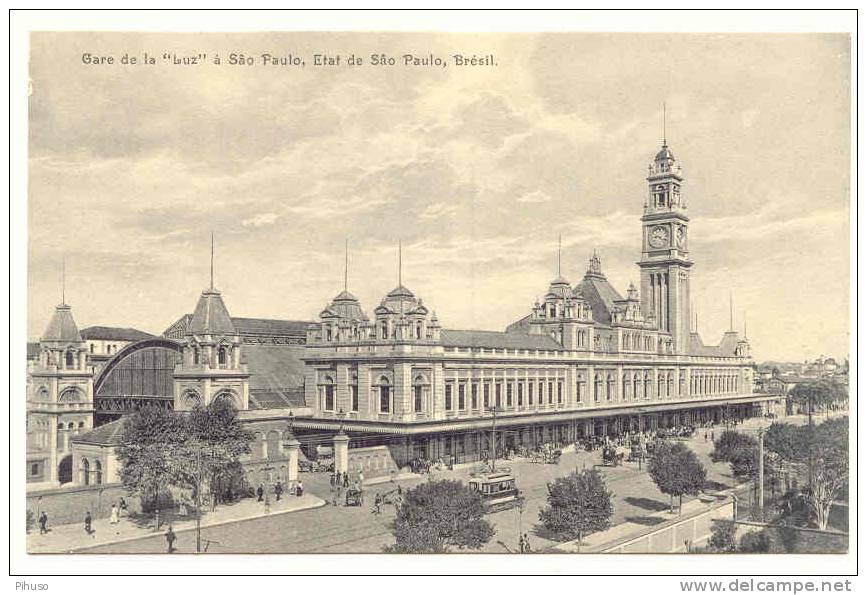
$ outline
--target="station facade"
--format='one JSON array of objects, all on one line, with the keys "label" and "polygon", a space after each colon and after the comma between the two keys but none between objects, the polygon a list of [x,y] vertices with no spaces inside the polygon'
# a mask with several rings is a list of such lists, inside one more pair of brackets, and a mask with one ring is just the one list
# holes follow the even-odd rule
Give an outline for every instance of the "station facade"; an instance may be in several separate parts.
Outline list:
[{"label": "station facade", "polygon": [[624,298],[607,280],[599,255],[591,255],[584,277],[574,285],[560,275],[549,283],[544,299],[530,306],[528,315],[499,332],[443,329],[435,313],[401,282],[368,315],[347,287],[328,304],[308,332],[305,356],[305,401],[313,409],[312,418],[298,421],[296,426],[318,432],[343,428],[352,438],[351,446],[385,444],[401,463],[415,458],[472,461],[522,446],[530,448],[544,442],[567,443],[584,437],[750,416],[768,411],[779,397],[754,394],[754,367],[747,338],[730,329],[716,345],[705,345],[693,323],[690,307],[689,223],[681,167],[665,142],[648,168],[641,232],[640,291],[630,283]]}]

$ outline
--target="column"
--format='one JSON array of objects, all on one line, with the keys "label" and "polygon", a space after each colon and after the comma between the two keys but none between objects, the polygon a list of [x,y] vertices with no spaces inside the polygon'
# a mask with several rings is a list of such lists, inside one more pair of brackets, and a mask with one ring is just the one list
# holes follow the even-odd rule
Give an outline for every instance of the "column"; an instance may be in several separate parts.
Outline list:
[{"label": "column", "polygon": [[300,443],[292,434],[284,444],[284,449],[288,452],[287,473],[287,488],[294,491],[294,487],[298,479],[298,466]]},{"label": "column", "polygon": [[333,441],[335,464],[335,472],[341,473],[348,472],[348,447],[350,439],[345,433],[341,432],[334,436]]}]

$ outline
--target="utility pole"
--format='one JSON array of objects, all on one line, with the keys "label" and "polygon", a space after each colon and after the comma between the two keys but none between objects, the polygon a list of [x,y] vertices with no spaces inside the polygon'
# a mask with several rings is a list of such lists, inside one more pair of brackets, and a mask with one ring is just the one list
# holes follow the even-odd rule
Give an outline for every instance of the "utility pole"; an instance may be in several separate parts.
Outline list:
[{"label": "utility pole", "polygon": [[764,521],[764,438],[765,430],[761,428],[758,433],[758,502],[760,514],[760,518]]}]

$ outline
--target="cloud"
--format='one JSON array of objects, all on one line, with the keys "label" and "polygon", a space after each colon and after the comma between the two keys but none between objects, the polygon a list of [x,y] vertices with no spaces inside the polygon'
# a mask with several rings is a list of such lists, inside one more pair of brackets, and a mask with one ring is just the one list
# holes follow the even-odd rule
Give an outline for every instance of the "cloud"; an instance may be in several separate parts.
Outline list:
[{"label": "cloud", "polygon": [[277,215],[274,213],[263,213],[255,216],[251,218],[245,219],[241,222],[242,226],[249,227],[260,227],[273,224],[277,219]]}]

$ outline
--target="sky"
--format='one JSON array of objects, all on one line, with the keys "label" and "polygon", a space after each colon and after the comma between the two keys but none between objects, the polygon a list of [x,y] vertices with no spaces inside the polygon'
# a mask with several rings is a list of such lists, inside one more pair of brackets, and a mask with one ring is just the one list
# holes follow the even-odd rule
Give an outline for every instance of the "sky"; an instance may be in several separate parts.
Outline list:
[{"label": "sky", "polygon": [[[28,335],[37,339],[60,300],[62,262],[66,269],[65,295],[78,324],[132,327],[157,334],[193,307],[209,281],[210,233],[215,235],[215,282],[233,316],[312,320],[344,286],[344,242],[350,245],[349,287],[369,313],[398,282],[398,241],[403,242],[403,283],[436,312],[444,328],[500,329],[525,315],[557,274],[557,237],[562,235],[562,275],[578,283],[595,248],[607,277],[621,293],[638,278],[646,168],[662,142],[662,103],[666,103],[667,142],[683,168],[690,221],[691,289],[704,342],[715,343],[729,326],[731,294],[737,330],[746,328],[756,359],[799,361],[822,354],[845,358],[849,347],[850,69],[849,38],[838,34],[520,34],[300,33],[220,34],[34,33],[31,37]],[[304,58],[305,68],[228,64],[231,52],[259,59],[263,52]],[[494,66],[455,66],[454,54],[493,56]],[[406,54],[441,57],[448,66],[402,66]],[[204,63],[182,66],[164,62],[161,54],[206,55]],[[340,67],[314,67],[315,53],[342,56]],[[141,58],[146,51],[157,64],[120,64],[123,54]],[[84,64],[83,53],[114,57],[115,64]],[[373,53],[396,58],[396,66],[373,66]],[[349,54],[364,58],[361,66],[346,65]]]}]

